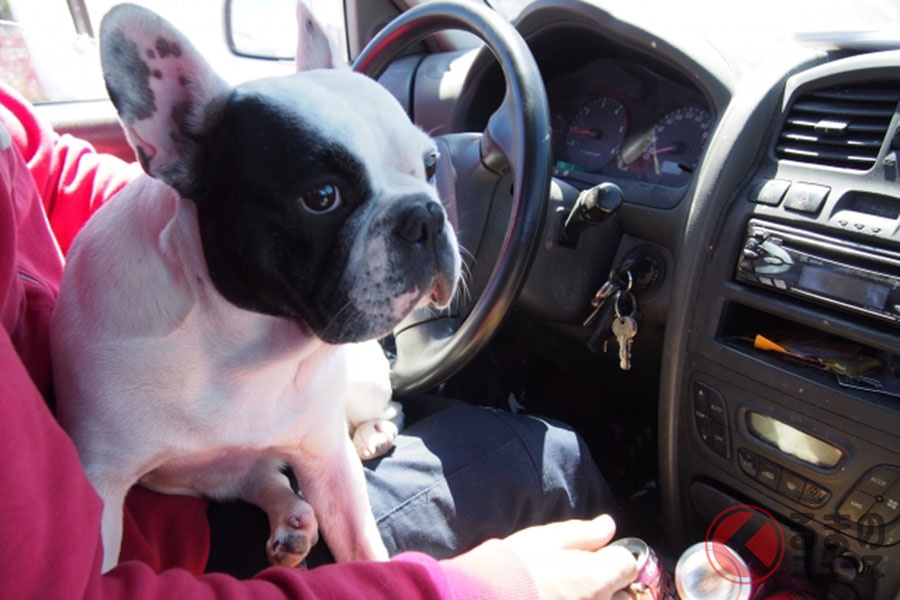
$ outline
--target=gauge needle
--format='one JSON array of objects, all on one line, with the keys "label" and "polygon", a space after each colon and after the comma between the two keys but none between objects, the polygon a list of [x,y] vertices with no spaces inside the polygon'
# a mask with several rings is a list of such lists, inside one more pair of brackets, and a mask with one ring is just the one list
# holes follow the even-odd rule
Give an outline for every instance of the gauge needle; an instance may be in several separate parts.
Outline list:
[{"label": "gauge needle", "polygon": [[643,155],[653,140],[655,129],[652,128],[634,137],[627,141],[623,145],[619,153],[622,168],[626,167]]},{"label": "gauge needle", "polygon": [[598,138],[602,135],[600,131],[595,129],[588,130],[584,129],[570,128],[568,133],[575,135],[584,135],[596,138]]},{"label": "gauge needle", "polygon": [[663,148],[655,149],[648,149],[647,154],[656,156],[655,155],[664,153],[669,152],[680,152],[683,146],[680,142],[675,142],[670,145]]},{"label": "gauge needle", "polygon": [[674,149],[674,146],[668,146],[668,147],[656,149],[649,149],[648,148],[647,153],[651,155],[655,155],[663,153],[668,152]]}]

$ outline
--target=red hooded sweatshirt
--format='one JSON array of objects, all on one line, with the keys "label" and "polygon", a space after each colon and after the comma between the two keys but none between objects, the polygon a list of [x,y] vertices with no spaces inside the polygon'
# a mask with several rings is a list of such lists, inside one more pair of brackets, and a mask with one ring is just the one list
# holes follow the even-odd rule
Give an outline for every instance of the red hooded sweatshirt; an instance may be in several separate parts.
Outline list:
[{"label": "red hooded sweatshirt", "polygon": [[48,404],[51,378],[48,345],[48,324],[62,275],[64,251],[92,212],[140,172],[137,166],[97,152],[88,144],[69,135],[59,135],[38,119],[26,101],[0,83],[0,375],[0,541],[0,597],[7,599],[65,598],[179,599],[183,598],[330,599],[473,599],[506,598],[518,600],[537,598],[536,587],[519,559],[502,541],[492,540],[457,558],[438,562],[421,553],[404,553],[387,562],[360,562],[329,565],[306,571],[273,567],[244,582],[221,574],[202,574],[208,558],[209,532],[203,499],[161,495],[136,487],[128,498],[120,566],[101,576],[102,544],[100,532],[101,502],[82,469],[74,445],[55,420]]}]

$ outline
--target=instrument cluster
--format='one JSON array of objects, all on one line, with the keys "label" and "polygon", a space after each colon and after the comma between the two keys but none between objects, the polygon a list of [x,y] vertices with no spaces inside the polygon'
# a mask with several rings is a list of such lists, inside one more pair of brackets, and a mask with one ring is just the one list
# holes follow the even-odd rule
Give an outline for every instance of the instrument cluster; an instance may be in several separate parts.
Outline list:
[{"label": "instrument cluster", "polygon": [[631,61],[602,59],[590,63],[578,70],[548,82],[547,89],[552,121],[554,174],[558,177],[596,183],[613,178],[624,178],[669,187],[686,186],[698,164],[711,130],[713,118],[703,97],[691,88]]}]

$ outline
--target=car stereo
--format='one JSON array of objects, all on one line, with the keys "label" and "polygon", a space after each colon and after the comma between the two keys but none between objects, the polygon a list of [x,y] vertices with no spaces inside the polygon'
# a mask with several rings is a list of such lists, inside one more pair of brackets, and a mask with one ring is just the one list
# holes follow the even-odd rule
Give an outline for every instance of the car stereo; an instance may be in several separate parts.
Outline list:
[{"label": "car stereo", "polygon": [[743,249],[739,258],[735,276],[737,280],[775,290],[786,294],[884,321],[900,327],[900,252],[858,244],[774,223],[751,219],[748,225]]}]

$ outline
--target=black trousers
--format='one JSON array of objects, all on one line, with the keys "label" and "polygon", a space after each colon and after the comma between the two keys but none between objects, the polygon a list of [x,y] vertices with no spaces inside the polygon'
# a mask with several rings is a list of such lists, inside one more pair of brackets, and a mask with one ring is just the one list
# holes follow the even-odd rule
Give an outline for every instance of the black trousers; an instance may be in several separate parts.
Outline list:
[{"label": "black trousers", "polygon": [[[409,550],[422,551],[438,559],[457,555],[490,538],[503,537],[526,526],[571,518],[589,518],[601,513],[616,513],[615,501],[582,440],[571,428],[550,420],[481,407],[441,397],[421,396],[402,399],[407,423],[389,454],[364,463],[372,509],[390,555]],[[211,504],[209,511],[212,534],[212,547],[208,570],[228,572],[246,578],[267,566],[265,543],[269,535],[267,516],[258,508],[237,502]],[[320,541],[307,559],[310,567],[332,561],[325,542]]]}]

